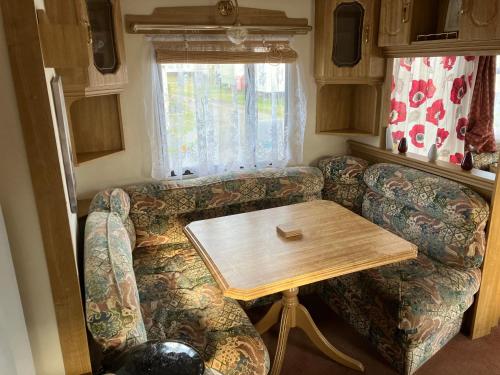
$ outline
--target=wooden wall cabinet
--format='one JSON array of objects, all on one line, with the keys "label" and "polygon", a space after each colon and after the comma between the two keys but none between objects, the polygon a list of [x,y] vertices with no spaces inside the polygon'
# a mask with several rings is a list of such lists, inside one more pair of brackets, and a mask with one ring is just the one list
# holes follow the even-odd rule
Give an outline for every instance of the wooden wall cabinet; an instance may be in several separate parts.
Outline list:
[{"label": "wooden wall cabinet", "polygon": [[383,48],[384,57],[434,56],[454,54],[494,54],[500,52],[500,0],[462,0],[461,9],[455,8],[457,17],[456,28],[450,29],[447,25],[448,11],[452,0],[381,0],[378,46]]},{"label": "wooden wall cabinet", "polygon": [[37,14],[45,66],[55,68],[62,79],[75,163],[78,164],[124,150],[119,93],[123,91],[128,80],[125,56],[123,23],[119,0],[45,0],[45,10],[39,10]]},{"label": "wooden wall cabinet", "polygon": [[482,0],[463,0],[464,4],[461,12],[460,25],[460,39],[466,41],[477,41],[495,39],[500,39],[500,0],[490,0],[486,1]]},{"label": "wooden wall cabinet", "polygon": [[378,81],[383,80],[385,72],[385,62],[377,45],[379,7],[381,3],[377,0],[315,0],[315,77],[317,81],[322,83],[357,82]]},{"label": "wooden wall cabinet", "polygon": [[45,62],[46,66],[55,68],[58,73],[62,76],[65,96],[80,97],[108,94],[121,92],[128,80],[124,43],[122,17],[119,0],[45,0],[45,11],[38,10],[39,25]]},{"label": "wooden wall cabinet", "polygon": [[378,45],[382,47],[394,45],[408,45],[410,41],[412,0],[382,0],[381,4],[379,33],[378,40]]},{"label": "wooden wall cabinet", "polygon": [[77,97],[67,98],[68,122],[69,120],[72,141],[74,161],[76,165],[112,154],[123,151],[125,147],[123,135],[120,101],[120,96],[116,94],[78,98]]},{"label": "wooden wall cabinet", "polygon": [[316,0],[315,5],[315,76],[318,86],[317,90],[316,133],[321,134],[352,135],[377,135],[380,111],[381,89],[385,74],[385,61],[377,44],[380,0]]}]

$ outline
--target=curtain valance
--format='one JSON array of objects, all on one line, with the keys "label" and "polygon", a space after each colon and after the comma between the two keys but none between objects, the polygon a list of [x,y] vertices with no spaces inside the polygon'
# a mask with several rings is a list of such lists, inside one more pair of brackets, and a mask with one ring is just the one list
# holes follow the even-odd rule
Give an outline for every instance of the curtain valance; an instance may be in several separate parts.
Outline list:
[{"label": "curtain valance", "polygon": [[156,54],[156,61],[159,63],[191,63],[214,64],[229,64],[242,63],[246,64],[261,63],[269,63],[273,64],[282,63],[290,63],[295,62],[298,56],[296,51],[291,48],[289,40],[258,40],[246,41],[242,46],[237,46],[226,40],[203,40],[165,41],[154,41],[153,44]]}]

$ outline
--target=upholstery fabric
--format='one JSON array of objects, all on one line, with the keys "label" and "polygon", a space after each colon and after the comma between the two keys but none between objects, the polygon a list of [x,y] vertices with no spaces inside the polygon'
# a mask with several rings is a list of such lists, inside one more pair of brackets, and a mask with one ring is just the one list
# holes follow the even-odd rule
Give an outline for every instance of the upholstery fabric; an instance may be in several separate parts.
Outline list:
[{"label": "upholstery fabric", "polygon": [[482,264],[485,247],[485,235],[484,230],[489,214],[489,208],[484,199],[470,189],[451,181],[413,169],[390,164],[377,164],[366,171],[364,179],[369,188],[365,196],[363,206],[363,215],[375,223],[397,234],[419,246],[419,251],[445,264],[466,268],[478,267]]},{"label": "upholstery fabric", "polygon": [[[111,253],[110,242],[95,239],[99,234],[93,222],[98,218],[112,217],[119,229],[122,241],[116,245],[131,258],[130,242],[137,240],[133,266],[130,261],[122,275],[139,291],[134,301],[140,304],[139,314],[141,326],[141,341],[156,339],[179,339],[192,344],[203,353],[208,369],[215,374],[232,375],[266,375],[269,369],[269,359],[267,351],[261,339],[238,302],[224,297],[202,260],[183,234],[183,227],[192,221],[273,207],[321,198],[324,177],[317,168],[298,167],[296,168],[273,169],[172,182],[140,184],[101,192],[93,199],[87,223],[86,253],[93,256],[85,259],[87,294],[98,300],[99,304],[91,309],[87,324],[103,349],[111,346],[117,351],[127,346],[121,342],[128,339],[127,332],[122,330],[118,332],[118,339],[111,335],[111,329],[106,326],[104,334],[97,330],[102,328],[94,322],[109,305],[116,305],[112,281],[113,269],[109,267],[101,269],[99,261],[106,258],[107,250]],[[245,308],[278,300],[278,294],[260,300],[245,302]],[[127,322],[123,316],[115,315],[108,325],[115,324],[120,330]],[[131,222],[133,231],[129,233],[124,229]],[[312,292],[316,286],[312,286],[304,292]],[[130,338],[126,343],[134,344]]]},{"label": "upholstery fabric", "polygon": [[233,214],[320,198],[323,185],[323,177],[319,169],[307,167],[296,167],[279,169],[271,168],[249,172],[236,172],[219,176],[206,177],[181,181],[169,181],[162,183],[151,183],[124,187],[131,199],[131,210],[130,215],[135,227],[137,238],[137,247],[151,246],[169,243],[178,243],[187,241],[182,232],[182,228],[191,221],[213,217]]},{"label": "upholstery fabric", "polygon": [[490,166],[495,163],[498,163],[500,156],[500,152],[498,151],[496,152],[487,152],[479,153],[473,152],[473,164],[474,168],[475,168],[488,171],[490,170]]},{"label": "upholstery fabric", "polygon": [[[366,279],[361,282],[360,275],[354,274],[328,280],[323,286],[323,290],[319,296],[338,314],[361,334],[367,338],[370,342],[384,358],[389,363],[401,374],[407,375],[412,374],[460,331],[463,316],[459,315],[455,320],[448,319],[441,321],[437,320],[428,334],[425,326],[420,327],[417,334],[412,335],[410,331],[404,331],[398,328],[398,321],[384,306],[385,301],[380,298],[380,294],[373,293],[373,288],[366,289]],[[420,336],[423,340],[412,340]],[[426,323],[430,324],[433,319],[429,319]]]},{"label": "upholstery fabric", "polygon": [[[474,294],[478,291],[481,277],[480,267],[482,263],[485,247],[485,227],[489,212],[489,206],[478,194],[459,184],[413,169],[391,164],[377,164],[366,169],[362,177],[367,187],[363,198],[362,215],[369,220],[417,245],[420,251],[417,259],[335,278],[324,283],[320,295],[328,304],[359,332],[366,337],[391,364],[403,374],[411,374],[459,332],[464,312],[473,304]],[[341,162],[331,164],[342,168]],[[341,169],[336,175],[343,175]],[[346,207],[353,207],[350,201]],[[325,174],[325,186],[328,179]]]},{"label": "upholstery fabric", "polygon": [[118,188],[116,189],[111,189],[100,192],[93,198],[89,208],[89,214],[93,212],[115,212],[121,219],[128,234],[132,250],[135,250],[136,238],[135,227],[129,216],[130,210],[130,199],[127,193],[122,189]]},{"label": "upholstery fabric", "polygon": [[319,167],[324,176],[324,180],[323,198],[329,200],[334,201],[350,209],[355,212],[360,214],[364,195],[366,188],[363,179],[364,173],[368,166],[368,162],[362,159],[350,156],[341,156],[339,157],[331,157],[323,159],[319,163]]},{"label": "upholstery fabric", "polygon": [[216,370],[225,375],[254,374],[267,374],[269,367],[269,359],[266,348],[252,324],[237,302],[223,296],[215,281],[194,248],[189,244],[174,245],[168,244],[138,249],[134,254],[134,267],[137,279],[141,303],[148,339],[178,339],[189,343],[196,347],[204,356],[208,367]]},{"label": "upholstery fabric", "polygon": [[133,271],[132,252],[128,235],[120,216],[114,212],[92,212],[87,219],[85,237],[84,263],[86,307],[86,317],[89,330],[96,341],[106,354],[122,351],[127,348],[143,342],[147,341],[146,333],[141,315],[139,299],[135,275]]}]

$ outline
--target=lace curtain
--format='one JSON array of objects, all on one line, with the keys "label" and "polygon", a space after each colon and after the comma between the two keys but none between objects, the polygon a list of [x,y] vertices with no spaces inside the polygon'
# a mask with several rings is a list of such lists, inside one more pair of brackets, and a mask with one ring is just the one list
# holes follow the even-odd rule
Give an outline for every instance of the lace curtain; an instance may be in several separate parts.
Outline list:
[{"label": "lace curtain", "polygon": [[229,64],[203,64],[179,63],[157,64],[154,51],[150,55],[154,112],[151,136],[152,152],[152,175],[156,180],[175,177],[212,175],[237,170],[259,168],[270,166],[278,167],[302,163],[303,143],[306,115],[306,104],[297,63],[281,63],[275,60],[271,63]]},{"label": "lace curtain", "polygon": [[477,68],[477,57],[471,56],[459,57],[447,56],[445,57],[399,58],[394,59],[393,79],[391,97],[391,113],[389,121],[389,128],[392,133],[393,143],[395,147],[402,137],[406,137],[408,141],[408,152],[427,156],[430,147],[435,143],[438,150],[439,159],[457,164],[463,159],[467,126]]}]

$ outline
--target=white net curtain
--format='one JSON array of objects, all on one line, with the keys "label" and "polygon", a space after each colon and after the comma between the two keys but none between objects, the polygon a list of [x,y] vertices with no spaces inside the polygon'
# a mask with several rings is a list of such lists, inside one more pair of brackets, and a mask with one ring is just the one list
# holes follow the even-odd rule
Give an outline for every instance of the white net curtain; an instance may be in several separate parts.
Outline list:
[{"label": "white net curtain", "polygon": [[155,118],[152,137],[153,151],[153,178],[160,179],[176,177],[213,175],[236,170],[245,170],[270,166],[280,167],[290,164],[299,164],[302,160],[302,148],[306,116],[306,105],[301,84],[298,64],[294,62],[281,62],[274,57],[272,64],[264,62],[228,63],[223,64],[192,62],[187,58],[186,62],[157,63],[153,53],[152,69]]}]

